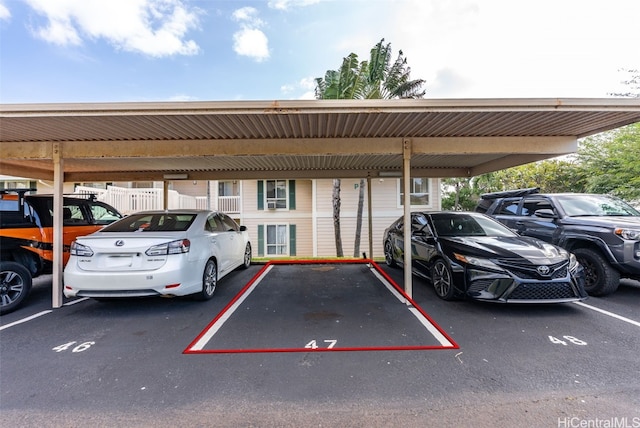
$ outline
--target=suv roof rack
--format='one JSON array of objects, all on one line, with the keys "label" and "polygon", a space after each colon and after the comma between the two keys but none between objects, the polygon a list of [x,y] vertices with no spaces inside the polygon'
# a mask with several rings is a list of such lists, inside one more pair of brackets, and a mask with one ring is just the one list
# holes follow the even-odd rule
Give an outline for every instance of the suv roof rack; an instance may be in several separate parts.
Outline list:
[{"label": "suv roof rack", "polygon": [[18,189],[0,189],[0,199],[4,199],[4,195],[17,195],[18,205],[18,212],[22,212],[24,205],[24,200],[25,194],[29,192],[34,192],[38,190],[34,188],[22,188]]},{"label": "suv roof rack", "polygon": [[480,195],[481,199],[486,199],[484,200],[493,199],[511,197],[519,197],[534,194],[540,193],[540,187],[532,187],[534,188],[529,188],[512,190],[506,191],[487,193]]},{"label": "suv roof rack", "polygon": [[[95,193],[65,193],[61,196],[67,198],[86,199],[93,202],[98,200],[97,199],[97,194]],[[32,195],[30,196],[41,197],[49,197],[54,196],[51,194],[42,194]]]},{"label": "suv roof rack", "polygon": [[37,191],[37,189],[33,188],[17,188],[15,189],[0,189],[0,194],[4,195],[5,194],[21,194],[23,195],[28,192]]}]

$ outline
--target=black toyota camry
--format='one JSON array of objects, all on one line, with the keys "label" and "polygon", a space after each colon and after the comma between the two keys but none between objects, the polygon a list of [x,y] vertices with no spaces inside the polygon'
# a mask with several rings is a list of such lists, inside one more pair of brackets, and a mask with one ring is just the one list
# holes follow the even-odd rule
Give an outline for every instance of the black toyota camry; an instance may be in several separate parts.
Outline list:
[{"label": "black toyota camry", "polygon": [[[470,212],[413,212],[411,216],[411,236],[412,272],[431,281],[438,296],[446,301],[461,297],[506,303],[553,303],[579,301],[588,298],[584,288],[584,276],[583,269],[572,254],[561,248],[533,238],[520,236],[497,221],[483,214]],[[386,264],[392,267],[403,264],[404,245],[403,216],[385,230],[383,241]]]}]

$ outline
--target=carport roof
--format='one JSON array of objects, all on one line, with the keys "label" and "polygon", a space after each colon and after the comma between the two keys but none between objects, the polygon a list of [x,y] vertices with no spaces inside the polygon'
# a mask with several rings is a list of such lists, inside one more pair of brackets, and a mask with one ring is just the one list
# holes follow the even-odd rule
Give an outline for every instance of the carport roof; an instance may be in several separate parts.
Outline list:
[{"label": "carport roof", "polygon": [[189,179],[298,178],[344,178],[402,174],[403,154],[410,152],[412,175],[437,177],[468,176],[574,152],[579,138],[640,121],[640,99],[607,98],[603,99],[462,99],[245,101],[48,104],[0,104],[0,174],[52,180],[54,173],[54,156],[63,159],[64,181],[134,181],[185,178]]}]

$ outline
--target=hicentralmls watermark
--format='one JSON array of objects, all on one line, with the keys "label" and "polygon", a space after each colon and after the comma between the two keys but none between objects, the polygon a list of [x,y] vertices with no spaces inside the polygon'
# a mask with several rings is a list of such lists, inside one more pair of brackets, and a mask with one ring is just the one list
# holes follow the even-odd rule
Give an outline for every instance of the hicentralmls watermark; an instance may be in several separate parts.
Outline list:
[{"label": "hicentralmls watermark", "polygon": [[640,416],[635,417],[621,417],[599,418],[564,417],[558,418],[558,428],[640,428]]}]

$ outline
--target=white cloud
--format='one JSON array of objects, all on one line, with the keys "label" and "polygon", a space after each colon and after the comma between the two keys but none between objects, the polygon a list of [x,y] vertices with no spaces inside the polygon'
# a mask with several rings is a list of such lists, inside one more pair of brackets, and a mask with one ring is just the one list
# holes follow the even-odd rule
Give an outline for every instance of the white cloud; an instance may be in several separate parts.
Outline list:
[{"label": "white cloud", "polygon": [[198,27],[200,10],[186,7],[181,0],[111,0],[107,1],[91,0],[26,0],[29,5],[47,19],[47,24],[33,29],[35,35],[48,42],[63,46],[72,45],[80,45],[87,39],[104,39],[118,49],[158,57],[173,55],[193,55],[199,52],[199,48],[195,41],[185,39],[186,32]]},{"label": "white cloud", "polygon": [[311,77],[306,77],[293,84],[288,84],[282,85],[280,89],[283,95],[288,96],[293,93],[302,94],[297,96],[297,99],[315,99],[315,78]]},{"label": "white cloud", "polygon": [[259,18],[257,9],[250,7],[244,7],[234,11],[232,18],[240,23],[241,29],[233,34],[234,43],[233,48],[238,55],[249,57],[259,62],[263,61],[269,58],[269,47],[268,39],[264,32],[260,29],[265,23]]},{"label": "white cloud", "polygon": [[268,7],[273,9],[282,10],[288,10],[295,7],[303,7],[319,3],[324,0],[268,0]]},{"label": "white cloud", "polygon": [[4,20],[7,21],[11,18],[11,14],[9,10],[4,4],[5,3],[0,1],[0,20]]},{"label": "white cloud", "polygon": [[169,101],[178,102],[183,102],[196,101],[200,100],[196,97],[184,94],[177,94],[169,97]]},{"label": "white cloud", "polygon": [[411,77],[426,79],[426,97],[603,97],[617,88],[619,79],[618,69],[622,67],[637,68],[640,61],[638,29],[627,18],[640,15],[640,2],[636,0],[619,0],[604,3],[599,0],[547,0],[525,1],[501,0],[459,0],[453,3],[434,0],[404,0],[396,2],[376,2],[376,13],[366,15],[367,28],[343,32],[343,39],[333,46],[345,45],[341,52],[355,52],[366,58],[371,47],[382,37],[392,44],[394,57],[401,48],[411,68]]}]

